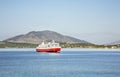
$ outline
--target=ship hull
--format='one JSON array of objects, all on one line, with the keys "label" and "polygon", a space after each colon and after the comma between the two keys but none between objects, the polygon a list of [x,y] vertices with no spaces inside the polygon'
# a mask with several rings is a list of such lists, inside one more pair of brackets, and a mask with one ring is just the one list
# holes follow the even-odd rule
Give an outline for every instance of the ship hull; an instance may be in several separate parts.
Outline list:
[{"label": "ship hull", "polygon": [[36,48],[36,52],[43,52],[56,53],[60,53],[61,48]]}]

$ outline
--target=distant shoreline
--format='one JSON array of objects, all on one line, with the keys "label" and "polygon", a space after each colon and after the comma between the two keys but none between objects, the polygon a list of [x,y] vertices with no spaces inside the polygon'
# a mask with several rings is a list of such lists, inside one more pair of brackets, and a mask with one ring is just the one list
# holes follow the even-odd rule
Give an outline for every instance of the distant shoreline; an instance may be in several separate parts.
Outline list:
[{"label": "distant shoreline", "polygon": [[[85,48],[92,49],[120,49],[120,45],[99,45],[84,43],[60,43],[61,48],[83,48],[87,49]],[[35,48],[39,45],[38,44],[24,43],[20,43],[6,42],[0,42],[0,48]]]}]

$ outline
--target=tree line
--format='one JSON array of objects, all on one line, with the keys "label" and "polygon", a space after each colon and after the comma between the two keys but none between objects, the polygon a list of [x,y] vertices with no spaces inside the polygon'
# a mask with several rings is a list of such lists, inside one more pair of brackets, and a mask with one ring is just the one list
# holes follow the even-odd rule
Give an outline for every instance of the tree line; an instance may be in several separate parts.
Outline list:
[{"label": "tree line", "polygon": [[[118,45],[110,45],[106,46],[102,45],[98,45],[87,43],[60,43],[60,46],[63,48],[120,48],[120,44]],[[0,48],[35,48],[39,45],[38,44],[24,43],[18,43],[8,42],[4,42],[0,41]]]}]

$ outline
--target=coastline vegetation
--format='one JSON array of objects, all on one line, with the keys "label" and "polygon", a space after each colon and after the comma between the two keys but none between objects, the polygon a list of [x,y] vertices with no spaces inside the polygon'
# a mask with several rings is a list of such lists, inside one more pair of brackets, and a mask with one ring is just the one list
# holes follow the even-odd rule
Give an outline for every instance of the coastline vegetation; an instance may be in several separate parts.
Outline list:
[{"label": "coastline vegetation", "polygon": [[120,48],[120,44],[118,45],[98,45],[87,43],[62,43],[59,45],[63,48],[112,48],[113,49]]},{"label": "coastline vegetation", "polygon": [[[120,44],[118,45],[98,45],[87,43],[60,43],[60,46],[63,48],[120,48]],[[0,41],[0,48],[35,48],[39,45],[38,44],[24,43],[20,43],[6,42]]]},{"label": "coastline vegetation", "polygon": [[34,48],[38,45],[36,44],[24,43],[19,43],[7,42],[0,42],[0,48]]}]

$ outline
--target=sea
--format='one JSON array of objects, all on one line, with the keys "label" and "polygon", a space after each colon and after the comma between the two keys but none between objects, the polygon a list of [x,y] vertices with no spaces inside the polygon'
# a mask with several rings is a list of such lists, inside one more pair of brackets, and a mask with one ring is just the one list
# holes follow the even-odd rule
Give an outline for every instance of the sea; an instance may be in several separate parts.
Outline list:
[{"label": "sea", "polygon": [[9,48],[11,49],[8,48],[4,49],[0,49],[0,77],[120,77],[120,49],[81,49],[77,48],[69,49],[62,49],[60,53],[39,53],[34,50],[36,49],[25,49]]}]

